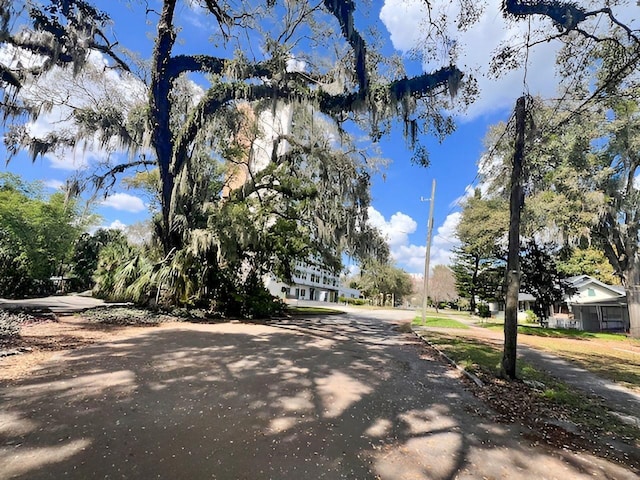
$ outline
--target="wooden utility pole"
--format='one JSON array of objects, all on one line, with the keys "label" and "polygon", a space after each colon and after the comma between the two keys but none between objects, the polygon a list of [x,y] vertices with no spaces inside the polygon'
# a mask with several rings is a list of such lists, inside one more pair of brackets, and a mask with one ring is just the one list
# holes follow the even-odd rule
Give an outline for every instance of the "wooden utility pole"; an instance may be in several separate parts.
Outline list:
[{"label": "wooden utility pole", "polygon": [[507,285],[506,298],[504,332],[504,346],[502,362],[502,374],[511,379],[516,379],[517,331],[518,297],[520,282],[520,267],[519,263],[521,210],[524,202],[522,183],[522,174],[524,155],[525,131],[526,97],[523,96],[517,99],[515,112],[516,134],[511,180],[510,203],[510,220],[508,242],[507,274],[506,281]]},{"label": "wooden utility pole", "polygon": [[427,242],[426,249],[423,285],[423,289],[424,293],[423,297],[422,314],[422,323],[425,324],[426,320],[426,312],[428,297],[428,281],[430,257],[430,250],[432,238],[435,195],[436,182],[433,178],[432,185],[432,189],[430,201],[430,209],[428,221]]}]

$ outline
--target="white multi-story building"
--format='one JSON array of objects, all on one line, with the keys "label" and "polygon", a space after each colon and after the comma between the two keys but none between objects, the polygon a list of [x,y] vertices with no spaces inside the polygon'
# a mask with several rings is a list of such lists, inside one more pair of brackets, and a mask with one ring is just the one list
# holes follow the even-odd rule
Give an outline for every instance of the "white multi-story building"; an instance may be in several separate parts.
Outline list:
[{"label": "white multi-story building", "polygon": [[274,275],[268,275],[265,279],[265,284],[270,293],[281,298],[318,301],[327,302],[337,302],[339,297],[354,298],[359,298],[360,294],[359,290],[354,289],[342,286],[340,280],[339,276],[334,274],[317,264],[298,261],[296,263],[291,285],[278,280]]},{"label": "white multi-story building", "polygon": [[[246,121],[250,126],[254,121],[259,133],[255,138],[243,130],[237,141],[246,148],[247,157],[246,162],[241,162],[228,172],[227,185],[223,192],[223,197],[228,196],[230,192],[243,186],[251,174],[255,174],[265,169],[271,161],[274,153],[279,157],[286,154],[290,147],[288,140],[278,141],[278,139],[291,133],[293,113],[293,105],[280,101],[274,110],[264,110],[256,114],[248,104],[240,107],[246,116]],[[341,286],[339,277],[320,265],[322,264],[312,259],[308,262],[300,262],[296,263],[291,285],[283,283],[273,275],[267,275],[264,279],[265,285],[272,295],[282,298],[309,300],[328,302],[337,302],[340,296],[351,298],[359,298],[360,291]],[[249,128],[247,132],[253,132],[253,128]]]}]

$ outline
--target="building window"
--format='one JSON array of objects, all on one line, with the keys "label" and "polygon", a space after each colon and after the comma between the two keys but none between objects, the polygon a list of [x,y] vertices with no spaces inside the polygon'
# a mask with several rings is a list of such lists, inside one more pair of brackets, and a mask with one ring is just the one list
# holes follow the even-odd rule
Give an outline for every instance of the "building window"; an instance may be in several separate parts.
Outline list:
[{"label": "building window", "polygon": [[306,296],[306,289],[301,289],[300,292],[300,298],[305,298]]},{"label": "building window", "polygon": [[587,295],[590,297],[594,297],[595,295],[595,290],[592,288],[588,288],[587,291]]}]

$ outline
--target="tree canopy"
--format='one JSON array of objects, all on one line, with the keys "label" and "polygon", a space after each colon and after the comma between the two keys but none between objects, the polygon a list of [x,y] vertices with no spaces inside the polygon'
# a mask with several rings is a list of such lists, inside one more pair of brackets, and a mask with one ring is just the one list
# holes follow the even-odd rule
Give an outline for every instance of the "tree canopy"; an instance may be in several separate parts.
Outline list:
[{"label": "tree canopy", "polygon": [[42,194],[42,186],[37,183],[29,184],[12,174],[0,173],[0,257],[2,276],[0,287],[0,296],[17,297],[36,294],[51,293],[49,281],[52,276],[60,276],[69,272],[69,264],[74,244],[82,231],[93,218],[89,216],[83,216],[79,203],[75,201],[65,201],[65,196],[61,191],[46,197]]},{"label": "tree canopy", "polygon": [[[358,28],[355,2],[275,2],[226,4],[164,0],[158,10],[134,8],[141,28],[148,22],[154,25],[154,47],[150,59],[141,61],[116,41],[118,25],[112,25],[108,15],[82,0],[38,2],[2,2],[3,19],[2,46],[13,54],[13,61],[3,65],[3,81],[7,88],[4,111],[9,122],[5,142],[12,153],[27,148],[34,157],[66,149],[98,149],[104,153],[75,183],[77,191],[90,185],[107,190],[128,174],[134,178],[129,184],[156,187],[158,212],[154,229],[165,263],[153,271],[202,267],[196,276],[204,280],[188,294],[175,292],[174,298],[187,303],[210,297],[222,274],[238,286],[271,268],[284,278],[290,277],[292,261],[319,254],[330,268],[338,268],[343,251],[361,260],[382,253],[377,232],[366,225],[370,176],[376,167],[375,154],[347,132],[359,126],[375,140],[398,118],[404,122],[410,143],[427,130],[442,136],[453,129],[453,123],[443,112],[450,95],[461,89],[462,72],[449,63],[430,73],[407,77],[401,60],[380,54],[374,34]],[[211,45],[199,45],[199,51],[181,46],[181,8],[194,9],[211,30]],[[64,114],[64,127],[38,136],[24,120],[53,113]],[[157,279],[151,283],[158,290],[163,282]],[[442,37],[439,46],[450,49]]]}]

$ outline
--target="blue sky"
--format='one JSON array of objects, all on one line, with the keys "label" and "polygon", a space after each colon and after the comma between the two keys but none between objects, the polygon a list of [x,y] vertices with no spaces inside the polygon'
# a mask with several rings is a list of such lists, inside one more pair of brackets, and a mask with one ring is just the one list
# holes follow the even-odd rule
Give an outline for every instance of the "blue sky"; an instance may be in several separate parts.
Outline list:
[{"label": "blue sky", "polygon": [[[489,125],[508,118],[516,99],[525,89],[530,93],[550,97],[554,95],[556,82],[553,59],[559,45],[551,43],[540,45],[530,52],[527,69],[516,69],[497,79],[488,77],[488,66],[493,53],[502,41],[514,45],[529,29],[528,22],[506,23],[499,11],[500,0],[490,0],[480,20],[471,28],[460,34],[454,31],[455,8],[448,0],[431,2],[437,10],[451,16],[451,35],[456,38],[459,54],[455,64],[478,79],[481,96],[464,112],[453,111],[458,130],[439,144],[434,138],[422,138],[430,150],[431,166],[427,169],[410,163],[411,153],[399,129],[381,141],[382,154],[391,161],[383,173],[374,177],[371,221],[387,235],[397,265],[412,273],[422,273],[426,240],[426,227],[429,204],[420,200],[430,196],[432,178],[437,182],[431,264],[448,263],[451,246],[455,243],[454,233],[459,211],[460,200],[477,182],[478,163],[483,151],[483,138]],[[386,40],[385,53],[395,51],[403,54],[410,72],[429,71],[442,66],[437,60],[425,65],[410,55],[410,51],[422,45],[426,13],[423,0],[387,0],[371,2],[367,14],[358,17],[359,28],[376,25]],[[146,32],[153,32],[155,25],[143,23],[144,2],[119,2],[111,0],[94,2],[112,17],[118,40],[143,58],[149,58],[153,45]],[[19,154],[5,169],[22,175],[28,180],[41,180],[54,189],[85,159],[86,152],[76,152],[59,158],[45,157],[32,164],[26,154]],[[120,188],[97,209],[105,226],[129,225],[148,216],[145,206],[146,199]],[[180,48],[190,52],[199,52],[211,36],[202,13],[188,5],[198,3],[194,0],[183,4],[178,11],[184,41]],[[622,15],[631,18],[638,12],[635,5],[626,8]],[[149,0],[150,6],[159,8],[159,1]],[[548,29],[552,26],[534,23],[533,27],[541,25]]]}]

